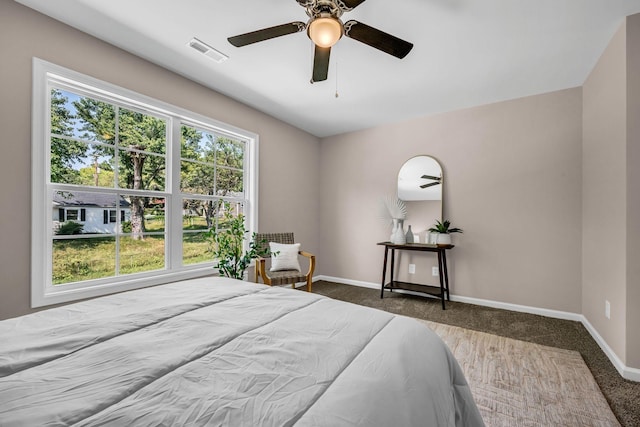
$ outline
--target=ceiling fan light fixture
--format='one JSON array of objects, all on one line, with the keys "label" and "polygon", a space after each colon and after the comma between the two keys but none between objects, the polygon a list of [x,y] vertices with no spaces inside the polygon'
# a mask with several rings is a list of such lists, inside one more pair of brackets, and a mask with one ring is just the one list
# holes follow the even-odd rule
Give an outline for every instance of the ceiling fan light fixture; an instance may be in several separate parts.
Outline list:
[{"label": "ceiling fan light fixture", "polygon": [[334,17],[318,17],[311,21],[308,26],[308,36],[314,43],[316,45],[323,48],[329,48],[336,44],[337,42],[342,36],[344,32],[343,26],[340,20]]}]

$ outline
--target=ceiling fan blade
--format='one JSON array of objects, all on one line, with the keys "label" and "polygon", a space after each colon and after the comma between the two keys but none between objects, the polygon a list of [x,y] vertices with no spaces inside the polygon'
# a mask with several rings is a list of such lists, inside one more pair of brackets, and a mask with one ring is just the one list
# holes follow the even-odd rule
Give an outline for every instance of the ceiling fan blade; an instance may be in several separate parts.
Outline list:
[{"label": "ceiling fan blade", "polygon": [[366,0],[337,0],[337,2],[336,2],[341,9],[346,12],[352,10],[364,2]]},{"label": "ceiling fan blade", "polygon": [[329,62],[330,56],[331,48],[326,48],[320,47],[316,45],[315,48],[313,70],[312,78],[310,83],[326,80],[328,75]]},{"label": "ceiling fan blade", "polygon": [[438,185],[441,183],[439,182],[434,182],[432,183],[431,183],[420,185],[420,188],[424,189],[432,186]]},{"label": "ceiling fan blade", "polygon": [[428,179],[437,180],[439,182],[441,179],[441,177],[434,176],[428,175],[422,175],[421,178],[424,179]]},{"label": "ceiling fan blade", "polygon": [[289,23],[271,27],[227,38],[229,42],[236,47],[240,47],[278,37],[303,31],[306,29],[306,24],[299,21]]},{"label": "ceiling fan blade", "polygon": [[361,42],[398,58],[402,59],[412,50],[413,44],[377,29],[354,20],[350,20],[344,24],[345,32],[345,36]]}]

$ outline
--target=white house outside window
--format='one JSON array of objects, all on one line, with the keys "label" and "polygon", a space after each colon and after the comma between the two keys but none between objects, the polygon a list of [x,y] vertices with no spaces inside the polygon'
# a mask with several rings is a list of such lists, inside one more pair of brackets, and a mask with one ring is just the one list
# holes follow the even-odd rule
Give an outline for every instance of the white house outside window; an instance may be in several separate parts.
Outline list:
[{"label": "white house outside window", "polygon": [[230,203],[235,214],[243,213],[247,219],[246,227],[252,231],[256,222],[256,135],[34,58],[33,171],[32,306],[38,306],[156,284],[211,273],[212,259],[205,233],[211,228],[225,226],[220,222],[222,201]]}]

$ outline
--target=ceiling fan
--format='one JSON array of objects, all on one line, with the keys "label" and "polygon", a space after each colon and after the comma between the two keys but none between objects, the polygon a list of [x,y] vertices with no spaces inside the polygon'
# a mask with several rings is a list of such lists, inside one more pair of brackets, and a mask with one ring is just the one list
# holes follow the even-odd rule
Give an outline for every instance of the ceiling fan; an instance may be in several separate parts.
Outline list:
[{"label": "ceiling fan", "polygon": [[426,175],[422,175],[420,179],[427,179],[432,180],[435,182],[427,183],[419,186],[422,190],[423,189],[433,186],[441,184],[442,180],[442,178],[437,176]]},{"label": "ceiling fan", "polygon": [[404,58],[413,48],[413,44],[355,20],[350,20],[344,23],[339,19],[343,13],[351,11],[366,0],[295,0],[305,8],[310,20],[306,23],[297,21],[230,37],[227,40],[236,47],[240,47],[274,38],[307,30],[308,37],[315,43],[314,62],[311,83],[326,80],[328,72],[331,48],[343,35],[363,43],[400,59]]}]

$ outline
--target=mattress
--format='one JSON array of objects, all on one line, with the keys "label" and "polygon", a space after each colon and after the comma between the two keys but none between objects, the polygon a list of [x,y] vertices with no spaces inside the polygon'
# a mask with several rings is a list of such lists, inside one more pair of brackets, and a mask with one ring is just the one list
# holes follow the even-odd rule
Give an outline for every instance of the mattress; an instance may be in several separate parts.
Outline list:
[{"label": "mattress", "polygon": [[271,287],[218,277],[208,277],[142,289],[59,307],[0,322],[0,426],[72,425],[83,426],[417,426],[483,426],[482,421],[460,367],[440,338],[428,328],[412,319],[295,290]]}]

